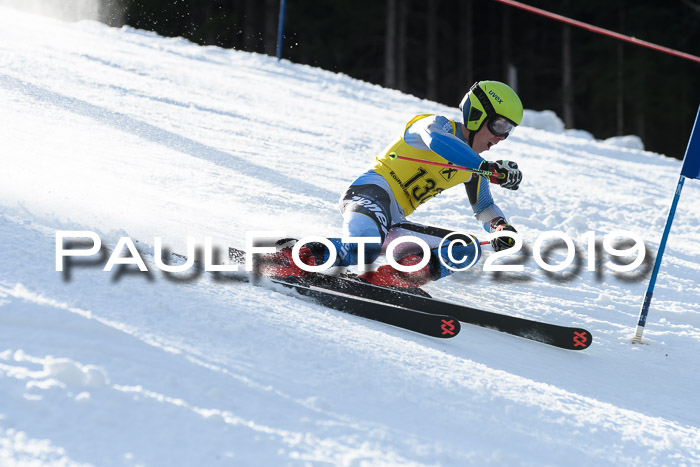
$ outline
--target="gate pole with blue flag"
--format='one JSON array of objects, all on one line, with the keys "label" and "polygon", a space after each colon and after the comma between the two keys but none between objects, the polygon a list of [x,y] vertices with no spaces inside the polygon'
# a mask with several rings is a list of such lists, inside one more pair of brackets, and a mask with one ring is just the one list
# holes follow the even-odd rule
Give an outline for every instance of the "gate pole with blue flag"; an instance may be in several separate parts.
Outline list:
[{"label": "gate pole with blue flag", "polygon": [[699,107],[686,151],[680,176],[661,240],[657,254],[653,270],[640,312],[638,322],[632,343],[641,343],[644,329],[661,261],[669,234],[683,185],[686,177],[700,180],[700,107]]}]

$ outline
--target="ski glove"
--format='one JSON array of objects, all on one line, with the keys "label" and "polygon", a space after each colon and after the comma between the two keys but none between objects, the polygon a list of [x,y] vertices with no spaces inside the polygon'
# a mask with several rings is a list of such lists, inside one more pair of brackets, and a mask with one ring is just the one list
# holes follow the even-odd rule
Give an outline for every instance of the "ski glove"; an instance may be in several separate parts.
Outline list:
[{"label": "ski glove", "polygon": [[513,190],[517,190],[522,179],[522,173],[518,168],[517,162],[503,160],[499,160],[497,161],[483,161],[480,165],[478,169],[492,172],[492,174],[489,178],[490,183],[498,184],[505,188]]},{"label": "ski glove", "polygon": [[[491,245],[494,251],[498,252],[499,251],[505,250],[515,245],[515,241],[512,237],[503,236],[491,240]],[[504,230],[512,232],[517,233],[516,229],[512,225],[508,224],[506,220],[501,217],[499,217],[492,220],[490,224],[492,232],[496,232]]]}]

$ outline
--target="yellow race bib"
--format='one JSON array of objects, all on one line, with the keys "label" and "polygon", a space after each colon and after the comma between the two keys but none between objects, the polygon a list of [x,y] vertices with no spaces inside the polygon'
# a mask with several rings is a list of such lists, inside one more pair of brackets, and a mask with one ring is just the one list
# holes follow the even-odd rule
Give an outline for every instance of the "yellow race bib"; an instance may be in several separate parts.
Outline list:
[{"label": "yellow race bib", "polygon": [[[425,163],[405,160],[393,157],[395,155],[453,165],[433,151],[417,149],[404,141],[403,134],[387,147],[383,154],[376,158],[376,162],[372,169],[384,177],[388,182],[397,201],[403,209],[406,216],[410,214],[420,205],[447,189],[470,180],[474,173]],[[431,116],[432,115],[418,115],[408,122],[406,129],[418,120]],[[450,121],[452,125],[452,131],[455,135],[458,128],[456,122]]]}]

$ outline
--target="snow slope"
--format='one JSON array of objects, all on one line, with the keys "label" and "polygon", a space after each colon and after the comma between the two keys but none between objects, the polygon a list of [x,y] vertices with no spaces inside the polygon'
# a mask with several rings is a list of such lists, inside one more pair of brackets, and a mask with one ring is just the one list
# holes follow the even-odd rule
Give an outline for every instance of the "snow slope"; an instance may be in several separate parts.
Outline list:
[{"label": "snow slope", "polygon": [[[700,347],[700,241],[700,189],[694,180],[686,184],[664,259],[645,336],[648,345],[629,344],[648,277],[619,278],[603,267],[560,280],[549,278],[530,258],[523,273],[489,274],[478,267],[425,287],[436,296],[524,317],[589,328],[596,340],[585,352],[565,351],[468,325],[456,339],[440,341],[322,308],[294,297],[205,274],[171,278],[154,268],[152,246],[157,235],[175,251],[186,253],[186,239],[212,237],[217,246],[243,246],[247,231],[283,230],[293,236],[339,235],[338,195],[415,113],[437,112],[457,118],[456,110],[340,75],[255,54],[196,45],[128,28],[112,29],[94,22],[65,23],[0,8],[0,395],[0,465],[282,465],[311,464],[492,465],[687,465],[700,463],[699,355]],[[621,227],[641,235],[652,253],[656,251],[680,168],[679,161],[637,149],[638,144],[596,141],[584,132],[565,132],[551,115],[530,113],[525,125],[487,154],[490,159],[516,159],[526,175],[519,191],[494,190],[498,202],[531,246],[542,232],[557,230],[575,239],[585,261],[584,233],[595,230],[597,238]],[[56,230],[95,230],[109,249],[124,235],[139,240],[150,273],[130,268],[103,273],[104,258],[84,261],[63,274],[54,270]],[[481,233],[457,188],[419,208],[412,221]]]}]

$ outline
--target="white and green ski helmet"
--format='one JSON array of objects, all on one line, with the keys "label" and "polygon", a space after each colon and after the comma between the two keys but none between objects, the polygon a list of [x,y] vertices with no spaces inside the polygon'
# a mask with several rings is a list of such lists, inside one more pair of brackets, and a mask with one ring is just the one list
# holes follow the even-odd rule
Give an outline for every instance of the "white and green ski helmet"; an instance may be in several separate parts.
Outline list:
[{"label": "white and green ski helmet", "polygon": [[[506,84],[498,81],[477,81],[462,100],[459,107],[463,115],[463,123],[471,133],[471,137],[480,130],[485,122],[489,121],[489,129],[496,134],[507,135],[511,129],[521,123],[523,115],[523,105],[515,91]],[[498,117],[502,117],[512,125],[505,131],[494,131],[491,125]]]}]

